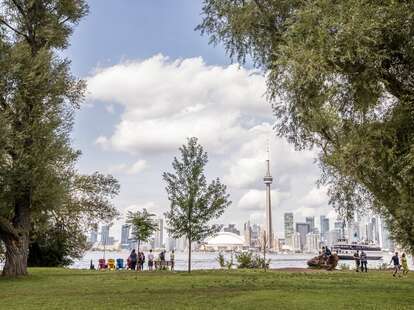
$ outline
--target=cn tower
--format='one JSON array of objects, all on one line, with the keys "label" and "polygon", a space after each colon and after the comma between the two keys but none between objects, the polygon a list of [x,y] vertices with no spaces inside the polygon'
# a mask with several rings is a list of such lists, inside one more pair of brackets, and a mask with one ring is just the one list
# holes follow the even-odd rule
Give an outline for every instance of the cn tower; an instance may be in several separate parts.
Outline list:
[{"label": "cn tower", "polygon": [[266,226],[265,224],[266,229],[266,233],[267,245],[268,249],[271,249],[273,246],[273,240],[272,221],[271,200],[271,186],[273,179],[273,178],[270,173],[270,154],[268,149],[268,159],[266,160],[267,170],[266,174],[264,178],[264,182],[266,186]]}]

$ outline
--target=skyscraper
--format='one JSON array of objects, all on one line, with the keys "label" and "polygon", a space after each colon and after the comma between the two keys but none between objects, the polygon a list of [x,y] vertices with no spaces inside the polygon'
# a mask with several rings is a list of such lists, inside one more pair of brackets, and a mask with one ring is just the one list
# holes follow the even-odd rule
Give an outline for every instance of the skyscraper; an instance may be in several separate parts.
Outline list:
[{"label": "skyscraper", "polygon": [[287,240],[292,237],[292,236],[294,232],[294,225],[293,227],[294,222],[294,218],[293,213],[284,213],[284,225],[285,239]]},{"label": "skyscraper", "polygon": [[98,226],[96,225],[91,229],[89,238],[88,242],[91,244],[95,244],[98,240]]},{"label": "skyscraper", "polygon": [[125,246],[129,244],[130,227],[131,226],[127,224],[123,224],[121,230],[121,245]]},{"label": "skyscraper", "polygon": [[310,232],[314,232],[315,228],[315,219],[312,215],[311,217],[306,217],[306,220],[305,220],[308,225],[309,223],[310,228]]},{"label": "skyscraper", "polygon": [[321,239],[322,241],[326,241],[327,239],[327,235],[330,229],[329,224],[329,218],[325,218],[327,217],[323,215],[321,216],[320,217],[320,221]]},{"label": "skyscraper", "polygon": [[164,244],[163,231],[163,219],[159,219],[157,220],[158,228],[156,232],[155,231],[154,240],[154,247],[157,248],[162,248]]},{"label": "skyscraper", "polygon": [[310,231],[310,225],[306,223],[296,223],[296,232],[300,234],[300,249],[303,251],[305,247],[306,243],[306,236]]},{"label": "skyscraper", "polygon": [[249,246],[250,247],[252,243],[251,244],[252,234],[252,229],[250,225],[250,221],[244,223],[244,231],[245,245]]},{"label": "skyscraper", "polygon": [[271,201],[271,186],[273,179],[273,178],[270,173],[270,158],[268,158],[266,162],[267,166],[267,170],[266,174],[264,178],[264,182],[266,186],[266,226],[265,224],[266,234],[267,244],[269,249],[272,248],[273,242],[272,218]]},{"label": "skyscraper", "polygon": [[108,225],[103,225],[101,228],[101,238],[100,243],[103,245],[108,245],[109,241],[109,234],[110,226]]}]

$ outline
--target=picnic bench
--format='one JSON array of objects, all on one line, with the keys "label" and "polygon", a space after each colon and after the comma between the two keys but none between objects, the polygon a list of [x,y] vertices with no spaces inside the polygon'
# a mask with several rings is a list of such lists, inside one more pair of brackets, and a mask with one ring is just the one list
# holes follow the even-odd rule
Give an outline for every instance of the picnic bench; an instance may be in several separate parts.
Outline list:
[{"label": "picnic bench", "polygon": [[156,270],[171,269],[171,267],[174,267],[174,261],[162,261],[156,260],[158,261],[154,261],[154,266]]}]

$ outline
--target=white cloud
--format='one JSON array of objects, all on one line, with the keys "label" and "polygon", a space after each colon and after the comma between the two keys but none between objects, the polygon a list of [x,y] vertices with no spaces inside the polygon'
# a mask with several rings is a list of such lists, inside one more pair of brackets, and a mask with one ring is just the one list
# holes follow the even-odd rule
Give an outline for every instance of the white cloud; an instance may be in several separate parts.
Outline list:
[{"label": "white cloud", "polygon": [[123,164],[116,165],[109,167],[108,172],[111,173],[119,173],[131,175],[138,174],[145,170],[148,166],[148,165],[147,161],[141,159],[137,161],[131,165]]},{"label": "white cloud", "polygon": [[256,117],[271,118],[271,107],[264,99],[265,89],[264,77],[253,70],[243,69],[236,65],[225,67],[206,65],[201,58],[195,58],[172,61],[162,55],[158,55],[143,61],[126,62],[111,67],[98,70],[95,75],[88,79],[88,102],[98,101],[115,103],[123,107],[121,119],[111,137],[102,136],[95,140],[97,144],[117,150],[133,153],[158,152],[174,150],[185,141],[185,137],[196,136],[213,152],[220,153],[228,151],[250,129],[245,127],[250,119]]}]

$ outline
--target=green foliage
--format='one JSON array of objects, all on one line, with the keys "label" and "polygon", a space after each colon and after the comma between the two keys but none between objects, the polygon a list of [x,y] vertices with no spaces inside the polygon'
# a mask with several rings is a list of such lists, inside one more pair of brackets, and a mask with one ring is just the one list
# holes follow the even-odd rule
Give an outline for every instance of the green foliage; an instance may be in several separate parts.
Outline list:
[{"label": "green foliage", "polygon": [[241,252],[236,255],[236,259],[238,263],[238,268],[243,269],[265,269],[269,268],[270,263],[270,259],[266,260],[264,258],[257,254],[254,255],[252,252]]},{"label": "green foliage", "polygon": [[226,266],[225,257],[224,259],[224,255],[221,251],[218,255],[217,259],[217,263],[218,262],[220,267],[223,268]]},{"label": "green foliage", "polygon": [[223,43],[229,54],[242,62],[248,57],[259,67],[263,68],[268,78],[268,95],[273,104],[277,134],[286,137],[297,149],[316,148],[320,151],[318,160],[323,170],[321,183],[328,186],[332,205],[345,217],[351,218],[356,211],[365,211],[368,207],[385,217],[393,238],[404,247],[414,252],[414,196],[413,192],[414,176],[414,70],[414,2],[408,1],[313,0],[309,1],[275,0],[242,1],[238,0],[204,0],[203,21],[197,28],[203,33],[209,35],[213,44]]},{"label": "green foliage", "polygon": [[[127,218],[127,223],[131,225],[132,229],[132,233],[138,242],[138,243],[143,242],[147,242],[153,234],[158,228],[157,224],[153,218],[155,217],[155,214],[150,213],[144,208],[142,212],[140,211],[133,212],[129,211]],[[139,245],[138,248],[139,251]]]},{"label": "green foliage", "polygon": [[[116,212],[110,201],[112,197],[118,193],[119,185],[113,177],[96,174],[88,176],[80,175],[76,169],[76,162],[81,152],[72,149],[70,133],[72,129],[74,113],[84,98],[85,82],[73,77],[69,69],[70,61],[61,57],[63,49],[67,47],[69,38],[73,28],[88,11],[87,3],[82,0],[39,0],[33,1],[11,0],[0,0],[0,201],[0,237],[4,242],[10,256],[3,273],[9,276],[26,275],[26,268],[29,239],[41,249],[60,247],[63,254],[77,252],[71,244],[66,251],[61,248],[63,243],[67,245],[80,238],[79,233],[73,239],[68,234],[85,230],[97,220],[114,216]],[[59,239],[65,236],[66,240],[57,246],[43,233],[50,232],[56,233],[59,228]],[[61,264],[62,259],[58,259],[57,264]],[[38,261],[36,257],[32,257],[33,261]],[[83,247],[81,242],[79,250]]]},{"label": "green foliage", "polygon": [[[222,184],[218,178],[208,184],[204,172],[204,168],[208,161],[208,157],[202,146],[198,142],[197,138],[189,138],[187,144],[180,147],[181,159],[175,158],[172,164],[175,174],[167,172],[163,174],[163,178],[167,184],[166,190],[171,204],[170,209],[165,215],[171,236],[178,239],[184,236],[190,241],[189,254],[191,253],[191,242],[196,241],[200,241],[209,236],[217,232],[220,228],[216,225],[210,225],[211,220],[219,218],[223,213],[226,207],[230,206],[229,196],[226,192],[226,186]],[[190,270],[190,257],[189,259],[189,272]]]}]

